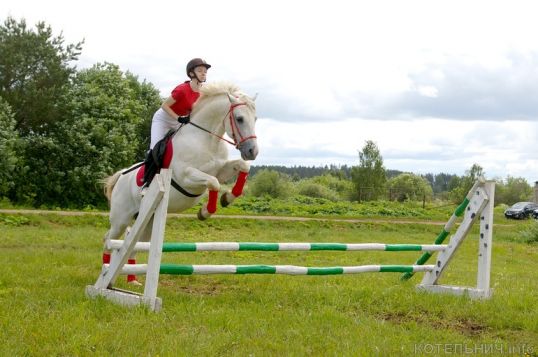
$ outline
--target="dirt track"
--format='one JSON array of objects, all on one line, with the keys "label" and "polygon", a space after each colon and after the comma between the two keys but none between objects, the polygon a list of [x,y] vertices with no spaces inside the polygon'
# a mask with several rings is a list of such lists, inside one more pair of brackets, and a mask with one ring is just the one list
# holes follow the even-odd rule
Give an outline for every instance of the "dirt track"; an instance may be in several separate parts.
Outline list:
[{"label": "dirt track", "polygon": [[[442,226],[446,225],[446,221],[435,221],[413,220],[400,219],[394,218],[390,219],[368,218],[353,219],[329,218],[304,217],[282,216],[262,216],[240,215],[222,215],[216,214],[210,218],[213,219],[240,219],[263,220],[286,221],[329,221],[353,223],[377,223],[381,224],[385,223],[396,224],[416,224]],[[15,209],[0,209],[0,214],[54,214],[68,216],[78,216],[89,215],[108,216],[108,212],[96,212],[74,211],[39,210]],[[169,217],[181,217],[196,218],[196,214],[168,214]],[[509,227],[516,226],[516,224],[495,223],[495,226]]]},{"label": "dirt track", "polygon": [[[216,214],[210,218],[213,219],[242,219],[288,221],[330,221],[354,223],[380,223],[403,224],[413,224],[436,225],[443,226],[446,222],[441,221],[417,221],[401,219],[373,219],[369,218],[353,219],[327,218],[298,217],[282,216],[259,216],[237,215],[220,215]],[[40,210],[30,210],[0,209],[0,213],[9,214],[54,214],[66,216],[75,216],[92,215],[107,216],[109,212],[95,212],[73,211]],[[184,217],[195,218],[196,214],[169,214],[168,217]]]}]

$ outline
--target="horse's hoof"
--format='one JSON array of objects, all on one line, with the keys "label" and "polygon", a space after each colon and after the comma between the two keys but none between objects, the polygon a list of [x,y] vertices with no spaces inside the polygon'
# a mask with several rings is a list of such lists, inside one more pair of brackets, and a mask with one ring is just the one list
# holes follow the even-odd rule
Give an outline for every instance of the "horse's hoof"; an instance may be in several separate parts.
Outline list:
[{"label": "horse's hoof", "polygon": [[207,219],[209,217],[204,216],[202,210],[203,209],[200,209],[197,214],[197,218],[201,221],[203,221]]},{"label": "horse's hoof", "polygon": [[229,201],[228,203],[227,196],[226,198],[227,194],[226,192],[221,195],[220,203],[222,207],[227,207],[230,203]]},{"label": "horse's hoof", "polygon": [[135,279],[135,280],[128,281],[128,285],[129,284],[133,286],[142,286],[142,282],[141,284],[138,280]]}]

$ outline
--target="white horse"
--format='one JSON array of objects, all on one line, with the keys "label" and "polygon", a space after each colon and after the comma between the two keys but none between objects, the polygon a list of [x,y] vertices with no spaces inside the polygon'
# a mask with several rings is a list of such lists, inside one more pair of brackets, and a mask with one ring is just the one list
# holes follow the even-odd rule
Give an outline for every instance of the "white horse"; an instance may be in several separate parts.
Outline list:
[{"label": "white horse", "polygon": [[[251,165],[246,160],[254,160],[259,152],[255,132],[256,114],[254,100],[243,93],[235,85],[223,83],[212,83],[202,87],[200,97],[194,105],[191,115],[191,123],[184,126],[176,133],[172,140],[173,154],[169,168],[172,172],[172,178],[179,186],[180,190],[171,187],[168,212],[181,212],[197,204],[205,191],[209,188],[209,202],[203,205],[198,214],[199,219],[205,219],[215,212],[217,196],[220,189],[220,184],[238,175],[238,181],[232,192],[228,191],[221,198],[221,205],[226,206],[240,195]],[[105,179],[105,192],[110,204],[110,228],[105,237],[105,248],[108,241],[120,237],[139,211],[142,198],[140,178],[137,169],[123,175],[124,169]],[[234,144],[241,153],[242,159],[228,161],[228,151],[225,141]],[[233,143],[223,137],[225,132],[233,139]],[[150,240],[149,234],[143,234],[142,240]]]}]

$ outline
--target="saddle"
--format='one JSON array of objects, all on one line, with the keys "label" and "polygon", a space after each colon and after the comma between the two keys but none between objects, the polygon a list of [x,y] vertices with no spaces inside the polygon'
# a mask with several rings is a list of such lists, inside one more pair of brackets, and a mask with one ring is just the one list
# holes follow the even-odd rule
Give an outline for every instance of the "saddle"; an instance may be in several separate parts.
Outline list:
[{"label": "saddle", "polygon": [[137,174],[137,184],[140,186],[144,185],[146,188],[150,185],[155,175],[159,172],[161,168],[168,168],[172,158],[173,152],[172,139],[177,130],[170,130],[155,146],[146,153],[146,156],[142,166]]},{"label": "saddle", "polygon": [[[159,172],[161,168],[169,168],[173,154],[173,150],[172,139],[177,130],[170,130],[155,146],[146,153],[146,157],[144,161],[121,173],[125,174],[138,168],[136,176],[136,183],[138,187],[148,187],[151,183],[155,175]],[[192,194],[182,187],[173,179],[171,181],[171,186],[185,196],[193,198],[201,196],[201,194]]]}]

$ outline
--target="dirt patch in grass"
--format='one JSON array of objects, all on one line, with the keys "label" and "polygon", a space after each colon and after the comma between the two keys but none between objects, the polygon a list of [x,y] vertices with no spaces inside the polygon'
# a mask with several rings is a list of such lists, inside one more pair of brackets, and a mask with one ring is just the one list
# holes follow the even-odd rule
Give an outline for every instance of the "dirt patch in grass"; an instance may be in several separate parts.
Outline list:
[{"label": "dirt patch in grass", "polygon": [[420,315],[412,315],[401,312],[388,312],[380,315],[377,318],[381,320],[396,324],[403,324],[411,322],[414,322],[421,325],[430,325],[433,329],[444,330],[448,329],[450,330],[454,330],[468,337],[476,337],[481,335],[489,330],[489,327],[467,318],[463,318],[451,319],[427,315],[428,314]]},{"label": "dirt patch in grass", "polygon": [[191,295],[212,296],[218,295],[226,289],[225,285],[219,284],[213,284],[195,285],[191,284],[183,285],[179,285],[177,281],[169,280],[163,280],[159,283],[164,287],[170,288],[177,291]]}]

